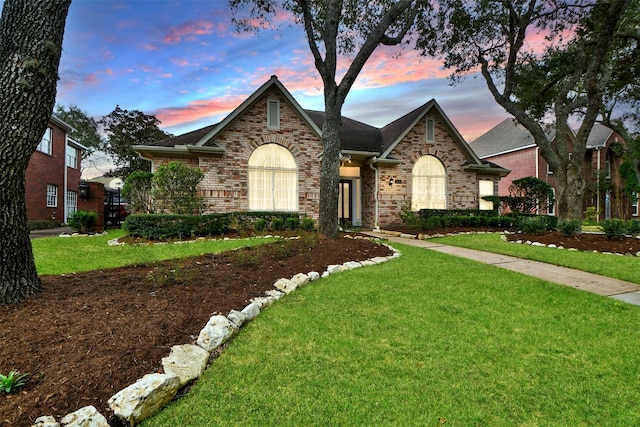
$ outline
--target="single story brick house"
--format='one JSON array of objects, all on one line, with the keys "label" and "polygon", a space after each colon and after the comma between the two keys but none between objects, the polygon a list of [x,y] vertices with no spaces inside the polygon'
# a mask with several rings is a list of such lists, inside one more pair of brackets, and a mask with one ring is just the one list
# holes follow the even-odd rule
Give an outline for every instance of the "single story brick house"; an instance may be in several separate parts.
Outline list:
[{"label": "single story brick house", "polygon": [[[322,150],[321,129],[325,112],[304,110],[277,78],[273,76],[222,121],[197,130],[148,145],[133,146],[140,156],[151,161],[153,170],[160,165],[176,160],[201,169],[206,174],[200,185],[200,192],[205,201],[205,212],[248,211],[290,211],[318,219],[320,165]],[[399,222],[399,211],[406,205],[417,211],[422,208],[449,209],[490,209],[491,205],[481,200],[481,196],[496,194],[498,181],[510,171],[487,161],[479,160],[434,99],[380,129],[345,117],[343,123],[341,150],[339,216],[341,222],[375,228]]]},{"label": "single story brick house", "polygon": [[[598,219],[614,217],[627,219],[638,217],[638,203],[623,192],[624,184],[619,171],[623,158],[623,154],[626,143],[620,134],[599,123],[595,123],[587,139],[585,157],[583,161],[583,174],[587,182],[587,192],[584,199],[585,207],[594,207],[600,214]],[[535,142],[531,133],[513,118],[507,118],[469,144],[480,158],[500,165],[512,171],[507,178],[500,181],[497,195],[505,196],[509,194],[509,187],[513,180],[530,176],[539,178],[555,188],[555,180],[553,174]],[[556,214],[555,205],[548,210],[542,208],[539,213]],[[576,133],[570,131],[568,145],[570,150]],[[555,137],[554,127],[550,127],[547,135],[552,141]]]}]

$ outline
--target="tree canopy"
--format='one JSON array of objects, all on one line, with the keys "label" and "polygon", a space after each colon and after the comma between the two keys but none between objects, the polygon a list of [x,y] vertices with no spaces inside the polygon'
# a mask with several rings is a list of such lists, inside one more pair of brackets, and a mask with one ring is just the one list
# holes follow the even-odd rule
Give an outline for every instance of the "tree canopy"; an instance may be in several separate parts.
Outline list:
[{"label": "tree canopy", "polygon": [[112,112],[102,118],[98,123],[102,126],[107,138],[104,145],[104,151],[110,154],[117,168],[116,173],[126,178],[133,171],[150,171],[151,167],[150,162],[141,158],[131,147],[135,145],[149,144],[173,136],[159,128],[161,122],[153,115],[148,115],[138,110],[126,110],[117,105]]},{"label": "tree canopy", "polygon": [[[623,22],[631,12],[631,1],[598,1],[486,0],[467,2],[456,0],[440,0],[438,9],[429,20],[421,22],[421,36],[417,45],[424,53],[444,60],[445,66],[453,71],[452,78],[459,79],[478,69],[494,99],[531,133],[543,156],[553,171],[557,189],[558,213],[561,218],[581,218],[583,195],[586,184],[582,169],[588,135],[600,114],[605,91],[611,84],[612,53]],[[548,137],[544,127],[551,120],[555,127],[555,135]],[[570,120],[578,120],[580,125],[574,137],[570,125]]]}]

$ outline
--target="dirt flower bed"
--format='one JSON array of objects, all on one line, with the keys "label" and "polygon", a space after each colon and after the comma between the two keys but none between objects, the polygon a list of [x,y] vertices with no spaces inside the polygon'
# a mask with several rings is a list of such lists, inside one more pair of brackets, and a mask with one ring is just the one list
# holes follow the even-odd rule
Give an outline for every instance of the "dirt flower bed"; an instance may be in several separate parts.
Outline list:
[{"label": "dirt flower bed", "polygon": [[84,406],[93,405],[115,426],[119,424],[108,408],[107,399],[145,374],[161,371],[161,358],[167,356],[172,345],[194,343],[199,332],[213,314],[227,314],[231,309],[242,310],[251,298],[264,295],[277,279],[311,271],[324,272],[329,265],[390,255],[388,248],[367,240],[346,238],[342,235],[336,240],[309,237],[216,255],[208,255],[158,263],[59,276],[42,276],[43,292],[17,305],[0,308],[0,374],[15,370],[31,374],[27,384],[15,393],[0,396],[0,427],[31,426],[38,416],[54,415],[57,419]]}]

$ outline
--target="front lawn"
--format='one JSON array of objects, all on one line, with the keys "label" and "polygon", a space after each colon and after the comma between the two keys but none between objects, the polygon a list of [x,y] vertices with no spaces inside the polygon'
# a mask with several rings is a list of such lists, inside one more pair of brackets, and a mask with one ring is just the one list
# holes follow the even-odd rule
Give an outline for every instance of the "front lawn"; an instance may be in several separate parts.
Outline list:
[{"label": "front lawn", "polygon": [[[275,426],[468,425],[640,425],[640,384],[639,307],[479,263],[413,247],[398,245],[403,255],[397,260],[332,276],[305,287],[282,299],[245,327],[187,395],[142,425],[147,426],[203,426],[210,425]],[[605,254],[592,259],[608,263]]]},{"label": "front lawn", "polygon": [[585,271],[634,283],[640,284],[640,257],[571,251],[558,249],[510,243],[501,240],[498,232],[488,234],[466,234],[430,239],[434,242],[514,256],[519,258],[528,259]]}]

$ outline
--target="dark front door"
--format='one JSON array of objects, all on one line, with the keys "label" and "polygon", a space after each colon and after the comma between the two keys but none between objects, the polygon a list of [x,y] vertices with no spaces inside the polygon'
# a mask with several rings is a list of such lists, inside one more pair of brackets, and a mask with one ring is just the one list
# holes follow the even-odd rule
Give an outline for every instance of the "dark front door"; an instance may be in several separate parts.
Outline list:
[{"label": "dark front door", "polygon": [[338,215],[339,219],[341,225],[352,224],[353,220],[352,215],[353,210],[352,207],[352,180],[341,180],[339,186],[340,186],[339,197]]}]

